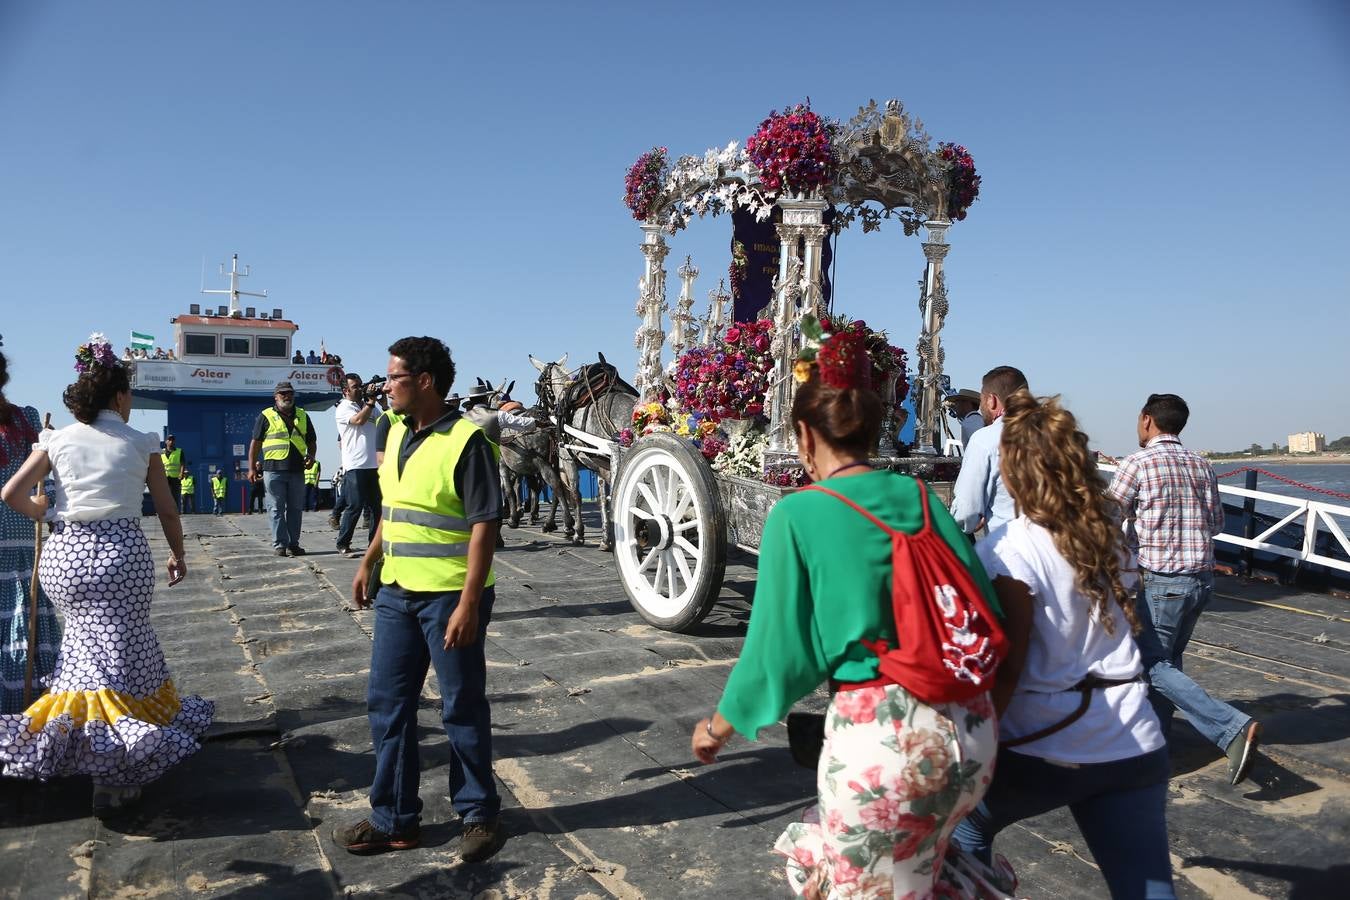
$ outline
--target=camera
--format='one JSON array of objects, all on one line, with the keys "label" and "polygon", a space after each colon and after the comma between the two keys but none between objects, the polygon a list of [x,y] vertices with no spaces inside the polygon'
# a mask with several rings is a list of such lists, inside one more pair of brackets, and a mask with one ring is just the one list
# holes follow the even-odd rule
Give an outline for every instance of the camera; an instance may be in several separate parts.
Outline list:
[{"label": "camera", "polygon": [[387,379],[386,376],[373,376],[362,388],[362,395],[365,401],[378,401],[382,400]]}]

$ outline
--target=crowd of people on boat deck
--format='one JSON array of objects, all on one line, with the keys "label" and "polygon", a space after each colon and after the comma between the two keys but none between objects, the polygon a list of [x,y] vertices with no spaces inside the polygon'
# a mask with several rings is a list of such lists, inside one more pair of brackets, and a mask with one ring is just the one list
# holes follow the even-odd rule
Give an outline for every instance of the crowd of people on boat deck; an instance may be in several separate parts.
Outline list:
[{"label": "crowd of people on boat deck", "polygon": [[[738,735],[751,741],[786,717],[793,755],[817,769],[817,803],[776,841],[793,893],[807,897],[1009,896],[1017,889],[1014,865],[992,853],[997,834],[1015,822],[1061,807],[1070,809],[1112,898],[1175,897],[1165,815],[1172,722],[1176,709],[1224,755],[1230,784],[1246,779],[1260,740],[1261,724],[1207,692],[1182,670],[1187,643],[1213,594],[1214,540],[1224,520],[1214,471],[1179,439],[1191,412],[1179,395],[1151,393],[1136,414],[1138,447],[1105,482],[1075,415],[1055,396],[1034,396],[1022,370],[1000,365],[950,400],[965,451],[949,509],[922,480],[871,464],[884,416],[865,351],[839,333],[793,370],[799,382],[790,414],[800,462],[812,484],[777,501],[764,524],[755,600],[743,648],[714,710],[693,726],[689,751],[707,765]],[[142,491],[148,488],[169,552],[162,564],[170,588],[188,576],[179,505],[185,461],[175,442],[132,430],[129,370],[98,335],[76,351],[77,377],[63,394],[75,424],[43,429],[34,410],[3,398],[8,363],[0,357],[0,770],[15,778],[92,777],[94,814],[109,817],[139,800],[141,788],[196,752],[214,713],[212,700],[177,693],[149,620],[156,568],[141,523]],[[388,347],[387,375],[369,382],[348,374],[336,416],[347,493],[336,548],[360,558],[351,599],[376,611],[368,694],[374,768],[369,814],[334,829],[331,840],[352,854],[410,850],[421,843],[417,702],[429,669],[435,670],[450,747],[449,792],[464,825],[460,853],[467,863],[485,860],[502,848],[484,644],[495,596],[492,566],[503,502],[498,445],[513,413],[485,412],[474,396],[450,396],[456,370],[448,347],[433,337],[406,337]],[[316,475],[316,426],[284,380],[255,423],[247,474],[270,498],[276,555],[300,556],[300,518]],[[787,713],[822,685],[830,690],[823,717]],[[362,512],[371,515],[365,550],[350,549]],[[33,522],[51,529],[34,570]]]}]

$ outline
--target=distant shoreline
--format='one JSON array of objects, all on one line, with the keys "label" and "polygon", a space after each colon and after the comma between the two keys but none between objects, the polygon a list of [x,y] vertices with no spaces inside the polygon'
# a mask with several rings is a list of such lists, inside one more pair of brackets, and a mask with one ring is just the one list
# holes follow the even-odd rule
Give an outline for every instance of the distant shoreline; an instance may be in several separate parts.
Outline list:
[{"label": "distant shoreline", "polygon": [[1301,454],[1297,456],[1257,456],[1219,459],[1209,458],[1210,465],[1216,467],[1227,465],[1249,465],[1254,463],[1288,465],[1350,465],[1350,455],[1341,454],[1329,455],[1305,455]]}]

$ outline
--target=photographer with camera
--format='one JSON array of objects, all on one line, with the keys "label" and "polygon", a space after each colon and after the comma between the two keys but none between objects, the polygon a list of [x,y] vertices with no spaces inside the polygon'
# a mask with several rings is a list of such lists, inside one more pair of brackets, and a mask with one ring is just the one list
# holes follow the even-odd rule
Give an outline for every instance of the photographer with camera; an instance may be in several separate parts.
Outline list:
[{"label": "photographer with camera", "polygon": [[368,541],[379,518],[381,500],[377,474],[375,409],[382,403],[385,377],[376,377],[366,384],[356,373],[346,373],[343,383],[343,399],[336,408],[335,417],[340,440],[341,461],[344,472],[342,490],[344,502],[336,543],[338,553],[351,554],[351,539],[364,509],[369,510],[371,524]]}]

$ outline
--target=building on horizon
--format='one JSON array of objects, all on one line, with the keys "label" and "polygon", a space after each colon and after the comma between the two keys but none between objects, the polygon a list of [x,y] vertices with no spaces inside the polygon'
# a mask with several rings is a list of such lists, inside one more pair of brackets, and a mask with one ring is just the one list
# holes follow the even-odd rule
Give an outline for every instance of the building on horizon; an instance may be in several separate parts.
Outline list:
[{"label": "building on horizon", "polygon": [[1321,453],[1325,451],[1326,443],[1325,434],[1308,431],[1300,433],[1288,435],[1288,449],[1290,454],[1301,453]]}]

